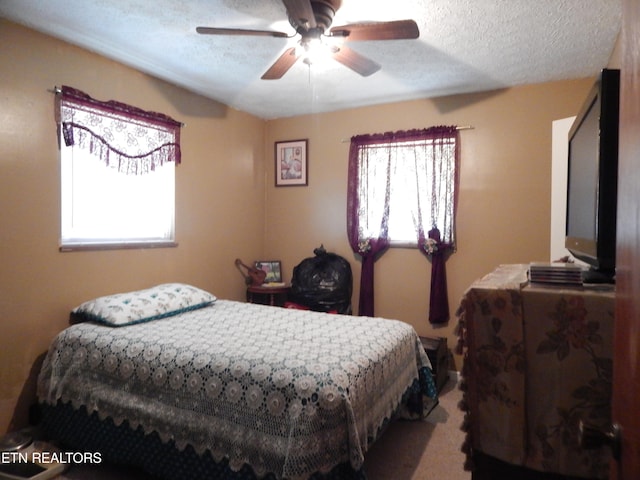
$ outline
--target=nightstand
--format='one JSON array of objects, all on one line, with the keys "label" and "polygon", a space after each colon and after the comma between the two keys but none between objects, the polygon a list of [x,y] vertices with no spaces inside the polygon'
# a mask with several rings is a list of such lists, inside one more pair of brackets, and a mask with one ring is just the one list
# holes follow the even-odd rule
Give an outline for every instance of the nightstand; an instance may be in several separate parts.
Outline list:
[{"label": "nightstand", "polygon": [[290,290],[290,285],[283,285],[271,286],[267,285],[255,286],[251,285],[247,287],[246,296],[247,302],[251,303],[275,306],[283,306],[287,299],[288,294]]}]

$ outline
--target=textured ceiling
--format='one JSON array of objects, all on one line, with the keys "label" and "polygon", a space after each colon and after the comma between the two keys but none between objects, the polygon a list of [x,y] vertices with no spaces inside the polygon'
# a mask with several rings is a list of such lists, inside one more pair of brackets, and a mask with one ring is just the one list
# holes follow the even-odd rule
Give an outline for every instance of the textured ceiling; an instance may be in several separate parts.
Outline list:
[{"label": "textured ceiling", "polygon": [[333,26],[351,23],[415,19],[421,32],[418,40],[366,41],[349,43],[350,48],[382,64],[382,69],[370,77],[361,77],[337,62],[310,67],[299,61],[279,80],[260,80],[261,76],[295,38],[201,36],[194,31],[197,26],[246,28],[294,33],[286,18],[285,8],[279,0],[0,0],[0,16],[78,45],[238,109],[265,118],[286,117],[396,101],[482,91],[540,82],[594,76],[607,64],[620,28],[621,0],[344,0],[333,21]]}]

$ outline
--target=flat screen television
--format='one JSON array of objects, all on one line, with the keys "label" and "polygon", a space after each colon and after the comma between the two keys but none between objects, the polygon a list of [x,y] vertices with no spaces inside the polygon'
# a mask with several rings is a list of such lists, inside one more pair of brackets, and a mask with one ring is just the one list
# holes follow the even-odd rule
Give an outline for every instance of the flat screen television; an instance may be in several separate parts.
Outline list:
[{"label": "flat screen television", "polygon": [[604,69],[593,87],[578,114],[569,132],[566,234],[565,246],[574,257],[586,263],[589,267],[584,276],[584,282],[615,283],[618,157],[619,95],[620,75],[619,70]]}]

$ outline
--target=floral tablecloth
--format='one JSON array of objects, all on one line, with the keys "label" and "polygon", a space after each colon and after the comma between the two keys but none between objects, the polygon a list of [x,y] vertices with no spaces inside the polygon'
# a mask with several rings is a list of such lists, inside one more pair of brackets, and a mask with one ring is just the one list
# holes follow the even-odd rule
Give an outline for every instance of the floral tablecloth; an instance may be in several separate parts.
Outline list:
[{"label": "floral tablecloth", "polygon": [[[466,291],[458,310],[459,351],[464,354],[463,375],[464,400],[461,407],[468,412],[464,427],[468,435],[464,448],[469,454],[476,450],[504,461],[537,470],[587,478],[608,478],[609,453],[606,449],[584,450],[578,445],[578,425],[580,420],[603,427],[611,423],[610,410],[613,322],[615,303],[614,292],[590,289],[527,284],[527,265],[504,265],[477,281]],[[467,468],[474,468],[469,460]]]}]

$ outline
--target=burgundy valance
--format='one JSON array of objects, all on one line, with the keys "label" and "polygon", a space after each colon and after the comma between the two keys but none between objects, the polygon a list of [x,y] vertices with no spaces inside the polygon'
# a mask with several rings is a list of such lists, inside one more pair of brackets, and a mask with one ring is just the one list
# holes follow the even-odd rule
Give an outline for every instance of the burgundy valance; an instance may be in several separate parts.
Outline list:
[{"label": "burgundy valance", "polygon": [[100,158],[106,165],[117,167],[120,172],[135,174],[146,173],[167,162],[181,163],[180,138],[181,123],[164,114],[144,110],[116,101],[99,101],[79,90],[64,85],[58,93],[59,104],[58,121],[62,128],[62,135],[67,146],[76,146],[89,151]]},{"label": "burgundy valance", "polygon": [[433,126],[425,129],[414,129],[380,133],[358,135],[351,137],[351,142],[360,146],[379,143],[387,143],[407,141],[436,140],[451,137],[457,135],[458,126]]}]

